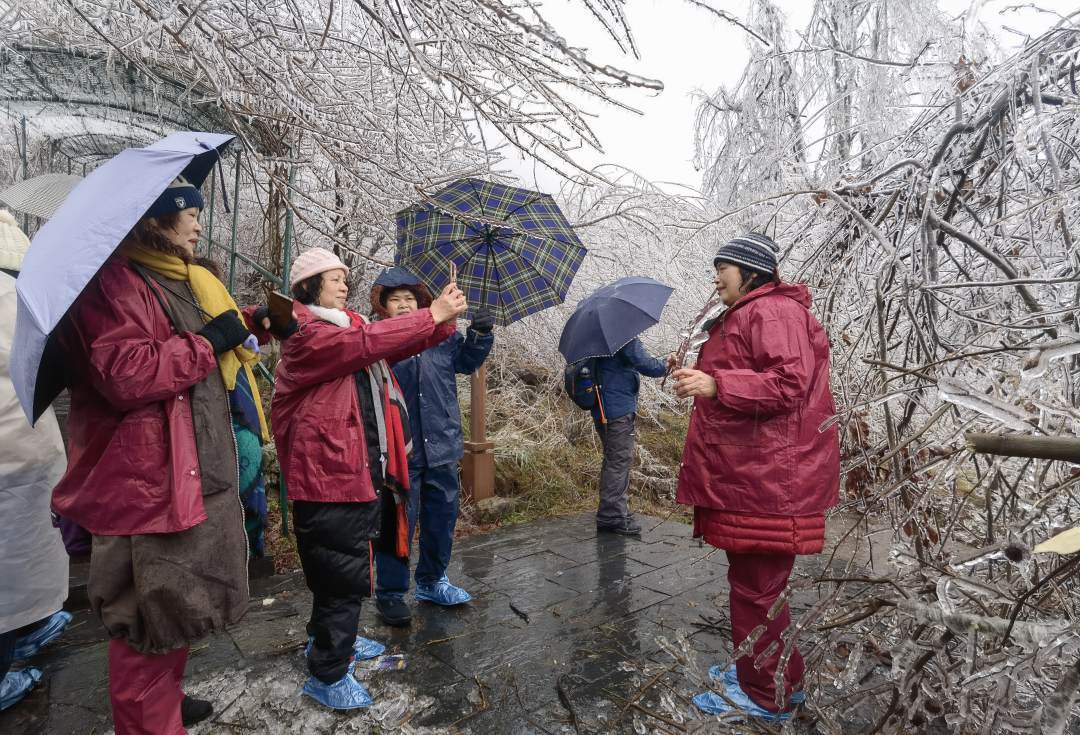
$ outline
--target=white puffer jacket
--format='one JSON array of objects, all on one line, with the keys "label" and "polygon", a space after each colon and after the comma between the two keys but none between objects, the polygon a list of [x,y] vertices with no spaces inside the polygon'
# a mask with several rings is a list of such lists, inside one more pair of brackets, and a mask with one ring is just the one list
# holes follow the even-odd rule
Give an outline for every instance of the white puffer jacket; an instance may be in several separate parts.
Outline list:
[{"label": "white puffer jacket", "polygon": [[0,633],[8,632],[46,617],[60,609],[68,594],[68,559],[59,530],[52,525],[50,511],[51,490],[66,470],[65,451],[57,422],[51,408],[43,414],[34,428],[30,427],[17,399],[10,376],[9,363],[17,310],[15,279],[0,271],[0,578],[3,588],[0,592]]}]

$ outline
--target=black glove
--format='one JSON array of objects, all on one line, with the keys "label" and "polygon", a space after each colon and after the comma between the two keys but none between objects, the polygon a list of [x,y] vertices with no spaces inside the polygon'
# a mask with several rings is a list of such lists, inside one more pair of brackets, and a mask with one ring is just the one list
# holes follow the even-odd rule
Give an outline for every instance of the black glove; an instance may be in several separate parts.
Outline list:
[{"label": "black glove", "polygon": [[276,324],[268,306],[261,306],[251,315],[254,323],[261,326],[264,319],[270,319],[270,324],[268,331],[279,341],[283,341],[287,339],[298,331],[298,322],[292,317],[286,326],[282,327]]},{"label": "black glove", "polygon": [[477,311],[468,328],[482,335],[490,334],[495,324],[495,315],[488,307],[482,307]]},{"label": "black glove", "polygon": [[208,340],[212,346],[215,354],[220,354],[241,345],[250,334],[241,318],[234,311],[228,310],[215,317],[198,331],[198,335]]}]

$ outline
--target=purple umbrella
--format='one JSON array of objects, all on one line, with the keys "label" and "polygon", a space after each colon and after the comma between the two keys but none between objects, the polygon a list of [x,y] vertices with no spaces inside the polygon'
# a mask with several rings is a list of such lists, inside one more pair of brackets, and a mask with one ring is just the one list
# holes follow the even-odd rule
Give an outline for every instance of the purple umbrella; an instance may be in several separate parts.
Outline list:
[{"label": "purple umbrella", "polygon": [[24,260],[17,282],[18,310],[10,366],[14,387],[25,413],[33,424],[64,386],[55,359],[50,354],[52,331],[106,260],[161,193],[181,173],[196,187],[201,185],[233,135],[179,131],[147,147],[127,149],[100,166],[73,189],[59,209],[37,233]]}]

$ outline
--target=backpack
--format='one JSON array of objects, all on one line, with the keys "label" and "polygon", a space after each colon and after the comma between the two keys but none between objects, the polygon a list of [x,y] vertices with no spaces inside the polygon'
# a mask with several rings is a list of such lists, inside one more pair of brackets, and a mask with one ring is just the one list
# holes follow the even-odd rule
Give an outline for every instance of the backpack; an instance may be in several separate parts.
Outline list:
[{"label": "backpack", "polygon": [[575,405],[584,410],[590,410],[596,407],[603,411],[600,393],[602,386],[599,381],[598,358],[587,358],[567,365],[564,371],[564,388]]}]

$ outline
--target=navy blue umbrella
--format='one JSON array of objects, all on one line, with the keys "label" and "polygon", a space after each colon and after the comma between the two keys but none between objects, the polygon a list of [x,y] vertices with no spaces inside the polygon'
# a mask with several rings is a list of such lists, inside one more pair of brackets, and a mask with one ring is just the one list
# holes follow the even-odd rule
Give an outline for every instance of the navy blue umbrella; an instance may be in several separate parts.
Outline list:
[{"label": "navy blue umbrella", "polygon": [[649,327],[657,323],[673,289],[653,279],[645,277],[627,277],[602,287],[581,301],[565,325],[560,340],[559,349],[569,364],[591,357],[611,356]]}]

